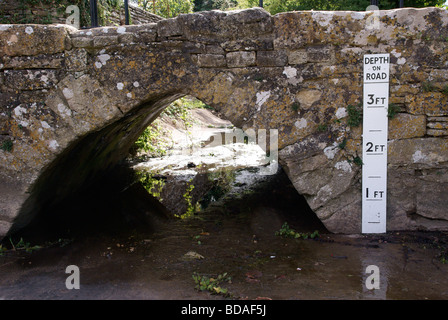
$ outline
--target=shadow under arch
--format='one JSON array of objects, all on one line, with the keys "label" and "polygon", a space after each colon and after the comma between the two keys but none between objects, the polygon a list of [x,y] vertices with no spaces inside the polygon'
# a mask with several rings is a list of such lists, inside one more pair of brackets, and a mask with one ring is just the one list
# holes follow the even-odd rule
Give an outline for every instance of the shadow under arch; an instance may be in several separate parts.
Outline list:
[{"label": "shadow under arch", "polygon": [[[112,209],[119,204],[115,203],[114,195],[122,191],[126,184],[132,180],[131,172],[117,174],[114,170],[127,156],[131,147],[146,127],[157,118],[164,109],[172,102],[185,95],[181,93],[171,93],[155,97],[142,103],[128,112],[121,118],[97,131],[91,132],[79,138],[68,146],[44,171],[30,189],[28,198],[22,207],[7,236],[23,234],[40,237],[45,234],[50,235],[56,230],[71,230],[88,231],[90,225],[97,227],[103,222],[107,223],[107,219],[111,219],[112,215],[108,217],[106,207],[105,214],[92,215],[91,209],[95,209],[106,203]],[[124,222],[120,216],[118,223],[128,223],[134,226],[151,224],[144,215],[126,216]],[[146,200],[156,208],[158,212],[164,212],[158,201],[153,199],[149,194]],[[58,212],[71,207],[70,212]]]}]

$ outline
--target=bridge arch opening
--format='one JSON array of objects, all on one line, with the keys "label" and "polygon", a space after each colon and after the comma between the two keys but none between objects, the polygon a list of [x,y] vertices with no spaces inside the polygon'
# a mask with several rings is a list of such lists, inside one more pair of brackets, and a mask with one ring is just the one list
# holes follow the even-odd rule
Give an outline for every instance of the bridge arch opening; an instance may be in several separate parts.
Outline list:
[{"label": "bridge arch opening", "polygon": [[[190,173],[184,176],[185,184],[175,182],[178,186],[177,196],[184,200],[179,212],[160,198],[161,190],[155,192],[146,186],[141,174],[136,174],[136,143],[156,119],[160,119],[169,112],[173,112],[173,106],[179,110],[185,110],[185,101],[202,104],[202,112],[195,112],[222,122],[222,126],[207,123],[204,119],[198,127],[196,122],[191,125],[191,131],[207,129],[219,129],[206,139],[196,141],[202,146],[221,140],[225,144],[225,132],[239,130],[226,120],[213,108],[194,97],[178,93],[174,93],[151,99],[132,109],[122,118],[80,138],[62,153],[45,171],[34,185],[29,198],[23,207],[9,235],[43,238],[91,234],[98,231],[116,233],[125,232],[132,228],[145,232],[156,231],[158,225],[172,218],[189,216],[184,209],[194,214],[210,205],[210,201],[217,200],[217,194],[229,191],[232,183],[240,187],[248,184],[248,172],[256,173],[258,169],[237,167],[229,169],[223,168],[211,174],[200,162],[190,161],[186,166],[203,167],[196,179]],[[243,198],[228,198],[225,213],[238,212],[248,209],[247,203],[256,203],[260,210],[276,208],[282,217],[305,227],[313,226],[322,231],[326,229],[308,205],[305,199],[299,195],[280,166],[277,171],[257,186],[255,192],[246,190]],[[197,191],[193,197],[186,194],[188,187]],[[196,139],[190,135],[199,132],[189,132],[187,127],[185,131],[186,138]],[[235,171],[239,173],[246,169],[245,175],[235,180]],[[151,177],[158,175],[157,179],[167,180],[166,176],[152,172]],[[163,194],[169,197],[176,187],[171,187]],[[229,135],[234,138],[226,143],[237,143],[234,133]],[[184,145],[182,152],[187,149],[191,150],[191,145]],[[227,191],[221,184],[223,179],[227,183]],[[247,145],[248,141],[246,136],[242,142]],[[217,202],[215,209],[222,203]],[[171,198],[171,204],[177,201]],[[198,119],[188,119],[193,122]],[[193,213],[189,207],[193,206]]]}]

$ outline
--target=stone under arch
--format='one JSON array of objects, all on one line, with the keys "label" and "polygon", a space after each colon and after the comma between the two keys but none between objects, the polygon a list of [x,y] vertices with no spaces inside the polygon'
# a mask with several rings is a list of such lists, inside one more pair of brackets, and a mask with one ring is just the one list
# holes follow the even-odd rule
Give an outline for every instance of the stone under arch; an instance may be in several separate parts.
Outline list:
[{"label": "stone under arch", "polygon": [[368,26],[372,12],[289,12],[272,16],[261,8],[247,10],[226,12],[214,11],[189,14],[151,24],[78,30],[63,25],[0,25],[1,144],[8,141],[8,146],[1,149],[0,237],[26,224],[35,204],[52,197],[53,191],[63,193],[64,185],[55,167],[63,161],[74,161],[73,154],[78,154],[77,171],[73,173],[73,188],[117,163],[141,131],[172,101],[184,95],[192,95],[217,109],[236,126],[245,129],[279,129],[279,160],[298,192],[303,195],[329,231],[359,234],[361,222],[360,166],[354,160],[361,152],[361,128],[348,126],[348,106],[362,102],[362,55],[368,53],[391,53],[391,102],[400,106],[400,113],[390,122],[389,163],[388,230],[417,229],[446,229],[448,225],[446,207],[448,149],[446,124],[448,100],[443,88],[447,83],[447,59],[448,15],[446,10],[434,8],[379,11],[379,29]]}]

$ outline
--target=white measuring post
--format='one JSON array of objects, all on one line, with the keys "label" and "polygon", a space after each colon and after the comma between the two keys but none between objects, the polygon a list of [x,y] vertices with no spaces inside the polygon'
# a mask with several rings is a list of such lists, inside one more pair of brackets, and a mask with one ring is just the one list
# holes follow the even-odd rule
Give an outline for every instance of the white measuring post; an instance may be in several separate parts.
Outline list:
[{"label": "white measuring post", "polygon": [[372,54],[364,55],[363,63],[364,67],[363,100],[363,133],[362,200],[362,233],[386,233],[387,181],[387,150],[388,128],[389,82],[389,74],[390,54]]}]

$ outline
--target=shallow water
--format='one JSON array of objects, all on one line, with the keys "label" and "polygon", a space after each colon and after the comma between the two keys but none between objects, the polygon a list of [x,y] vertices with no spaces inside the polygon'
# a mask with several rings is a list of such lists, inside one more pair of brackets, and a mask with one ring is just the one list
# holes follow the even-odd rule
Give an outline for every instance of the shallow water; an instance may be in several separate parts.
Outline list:
[{"label": "shallow water", "polygon": [[[191,219],[169,221],[160,225],[155,233],[129,232],[118,235],[99,234],[82,237],[63,247],[53,245],[31,253],[10,250],[0,258],[0,299],[185,299],[198,300],[267,298],[276,300],[315,299],[446,299],[448,295],[448,265],[441,263],[439,255],[447,242],[447,234],[437,233],[411,232],[390,233],[383,235],[340,235],[328,234],[314,221],[270,207],[261,205],[248,211],[230,212],[211,210]],[[231,278],[231,283],[226,282],[219,285],[227,289],[230,295],[226,297],[196,290],[192,276],[195,272],[212,278],[226,272]],[[274,234],[286,220],[297,231],[304,232],[321,229],[318,239],[285,239]],[[68,265],[77,265],[80,270],[80,289],[67,290],[65,283],[69,275],[64,272]],[[379,289],[368,290],[366,286],[366,267],[375,264],[379,269]],[[200,255],[202,259],[186,259],[185,254],[191,251]]]}]

